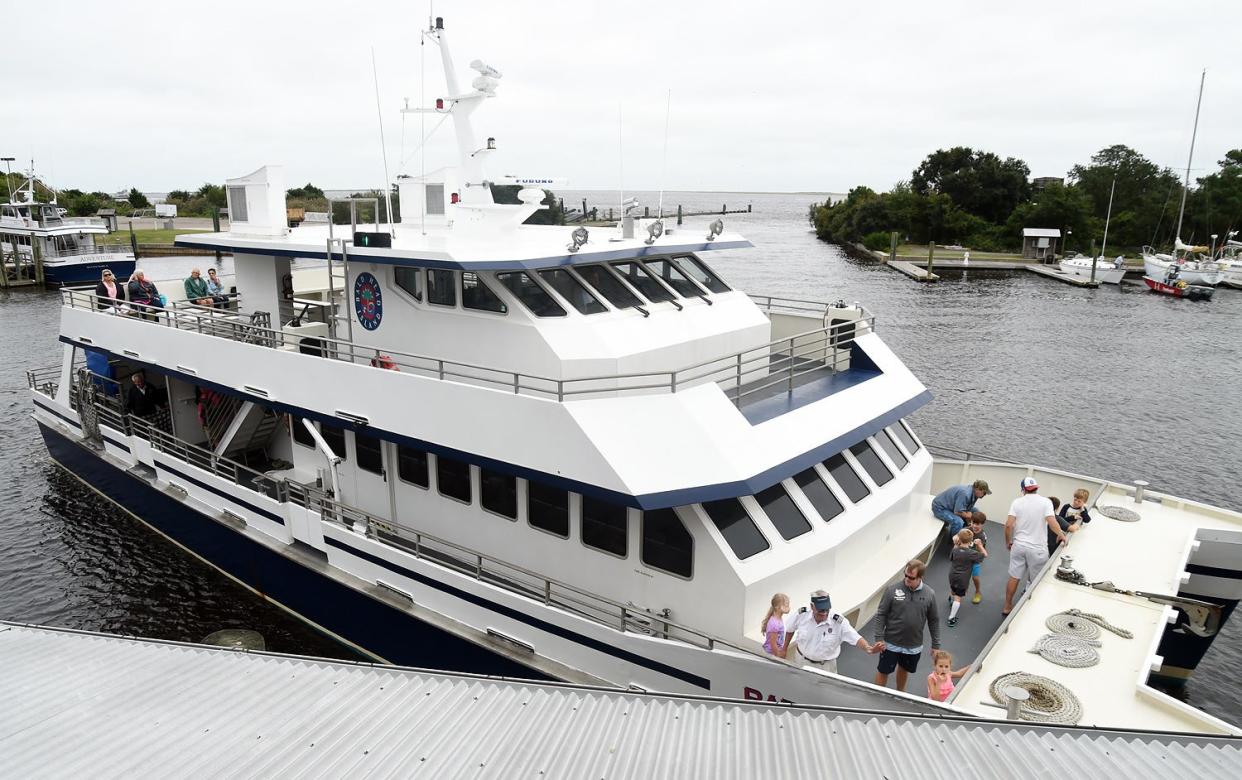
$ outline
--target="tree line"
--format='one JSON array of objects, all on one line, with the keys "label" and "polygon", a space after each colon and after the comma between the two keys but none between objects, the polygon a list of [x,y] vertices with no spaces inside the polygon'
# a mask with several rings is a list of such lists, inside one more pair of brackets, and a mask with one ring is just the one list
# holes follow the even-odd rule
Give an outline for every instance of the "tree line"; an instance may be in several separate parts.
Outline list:
[{"label": "tree line", "polygon": [[[1113,145],[1099,151],[1086,163],[1073,166],[1065,182],[1055,181],[1041,187],[1033,186],[1026,162],[967,147],[939,150],[927,156],[909,178],[882,194],[863,186],[853,188],[842,202],[811,205],[810,218],[820,239],[835,242],[861,242],[873,249],[888,249],[892,230],[903,242],[957,244],[984,251],[1007,251],[1021,248],[1023,227],[1041,227],[1072,231],[1066,248],[1079,251],[1097,251],[1108,211],[1110,187],[1116,182],[1108,239],[1110,247],[1134,251],[1144,245],[1167,247],[1173,243],[1181,197],[1181,178],[1169,168],[1159,166],[1129,146]],[[1242,229],[1242,149],[1229,151],[1213,173],[1197,178],[1188,195],[1181,239],[1186,242],[1207,244],[1214,233],[1221,242],[1228,231]]]}]

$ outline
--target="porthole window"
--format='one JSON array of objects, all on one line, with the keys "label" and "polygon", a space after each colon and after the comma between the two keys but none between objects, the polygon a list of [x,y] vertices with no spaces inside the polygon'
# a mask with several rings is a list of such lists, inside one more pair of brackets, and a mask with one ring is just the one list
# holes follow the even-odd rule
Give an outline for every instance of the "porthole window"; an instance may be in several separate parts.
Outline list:
[{"label": "porthole window", "polygon": [[569,493],[565,490],[534,482],[527,482],[528,519],[531,526],[567,538],[569,534]]},{"label": "porthole window", "polygon": [[437,455],[437,478],[439,492],[443,495],[468,503],[472,502],[472,494],[469,464],[441,455]]},{"label": "porthole window", "polygon": [[422,488],[429,488],[429,477],[428,456],[426,452],[412,448],[398,445],[398,476],[402,480]]},{"label": "porthole window", "polygon": [[871,477],[877,486],[882,486],[892,480],[893,474],[883,462],[878,455],[866,440],[851,447],[850,452],[859,462]]},{"label": "porthole window", "polygon": [[517,497],[516,478],[481,468],[480,473],[480,490],[481,506],[486,510],[503,516],[513,520],[517,520]]},{"label": "porthole window", "polygon": [[507,306],[483,280],[475,272],[463,271],[461,275],[462,308],[499,313],[507,313]]},{"label": "porthole window", "polygon": [[430,303],[443,306],[456,307],[456,289],[454,283],[455,271],[440,269],[427,269],[427,298]]},{"label": "porthole window", "polygon": [[810,524],[786,491],[780,482],[754,495],[757,501],[782,537],[788,541],[811,530]]},{"label": "porthole window", "polygon": [[738,499],[732,498],[716,501],[704,502],[702,506],[705,512],[712,521],[736,556],[743,560],[769,548],[769,544]]},{"label": "porthole window", "polygon": [[827,522],[841,513],[844,509],[842,504],[820,477],[818,472],[813,467],[795,475],[794,480],[823,520]]},{"label": "porthole window", "polygon": [[693,539],[673,509],[662,509],[644,512],[642,519],[642,537],[641,558],[645,565],[683,577],[691,577],[693,569]]},{"label": "porthole window", "polygon": [[847,461],[842,454],[839,453],[822,462],[835,483],[841,487],[850,501],[856,503],[869,495],[869,489]]},{"label": "porthole window", "polygon": [[874,438],[900,471],[908,464],[908,459],[897,445],[892,433],[888,430],[876,433]]},{"label": "porthole window", "polygon": [[526,272],[506,272],[496,274],[496,280],[507,289],[533,314],[538,317],[566,317],[566,310],[558,303]]},{"label": "porthole window", "polygon": [[587,496],[582,496],[582,513],[581,534],[582,542],[587,546],[625,558],[628,551],[628,534],[627,507],[603,501]]},{"label": "porthole window", "polygon": [[355,432],[354,437],[355,452],[358,468],[377,474],[383,474],[382,442],[379,438],[359,432]]}]

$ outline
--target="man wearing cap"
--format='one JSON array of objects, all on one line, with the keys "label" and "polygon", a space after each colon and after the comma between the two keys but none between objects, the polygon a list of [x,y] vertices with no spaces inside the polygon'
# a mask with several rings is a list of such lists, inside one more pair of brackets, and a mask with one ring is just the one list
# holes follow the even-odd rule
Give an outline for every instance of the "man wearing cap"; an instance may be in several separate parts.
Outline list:
[{"label": "man wearing cap", "polygon": [[931,507],[934,516],[946,524],[951,536],[960,531],[971,518],[976,509],[976,502],[991,493],[987,482],[981,479],[970,485],[959,485],[951,487],[934,497]]},{"label": "man wearing cap", "polygon": [[924,644],[924,627],[930,633],[932,650],[941,648],[937,598],[934,590],[924,582],[926,564],[917,558],[907,562],[901,581],[886,589],[872,623],[877,644],[882,650],[877,667],[875,684],[885,688],[889,676],[896,669],[896,688],[901,691],[905,690],[909,673],[916,673]]},{"label": "man wearing cap", "polygon": [[817,590],[811,596],[811,607],[810,612],[803,610],[795,617],[789,630],[793,636],[790,647],[796,653],[794,657],[833,673],[837,673],[837,661],[843,642],[852,644],[869,653],[878,652],[882,645],[871,645],[854,629],[848,619],[831,609],[831,599],[825,591]]},{"label": "man wearing cap", "polygon": [[1051,501],[1037,493],[1039,486],[1033,477],[1024,477],[1019,484],[1023,494],[1012,502],[1006,521],[1005,536],[1010,555],[1005,597],[1002,613],[1006,615],[1011,611],[1013,599],[1020,582],[1032,580],[1048,560],[1047,536],[1050,531],[1057,539],[1058,543],[1064,543],[1067,537],[1056,520]]}]

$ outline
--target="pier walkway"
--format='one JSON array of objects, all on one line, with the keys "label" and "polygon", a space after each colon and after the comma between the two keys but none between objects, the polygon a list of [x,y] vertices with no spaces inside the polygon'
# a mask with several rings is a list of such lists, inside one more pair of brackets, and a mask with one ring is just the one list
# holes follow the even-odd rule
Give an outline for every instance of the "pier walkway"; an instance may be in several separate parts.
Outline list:
[{"label": "pier walkway", "polygon": [[1137,731],[1112,731],[1022,723],[738,701],[531,682],[206,647],[0,622],[0,747],[5,775],[18,777],[137,776],[300,777],[530,777],[534,778],[719,777],[1192,777],[1197,779],[1242,777],[1242,739]]}]

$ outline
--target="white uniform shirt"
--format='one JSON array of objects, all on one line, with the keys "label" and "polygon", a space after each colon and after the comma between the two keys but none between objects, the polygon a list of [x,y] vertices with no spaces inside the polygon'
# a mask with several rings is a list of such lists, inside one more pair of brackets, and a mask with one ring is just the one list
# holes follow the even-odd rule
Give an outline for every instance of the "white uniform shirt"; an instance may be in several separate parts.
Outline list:
[{"label": "white uniform shirt", "polygon": [[818,662],[835,660],[839,655],[842,642],[856,644],[862,637],[845,617],[834,611],[830,611],[828,617],[821,623],[816,623],[812,612],[808,610],[797,614],[788,630],[800,653],[809,660]]},{"label": "white uniform shirt", "polygon": [[1014,545],[1039,549],[1046,548],[1048,527],[1046,518],[1054,513],[1050,499],[1031,492],[1014,500],[1008,513],[1016,519],[1012,539]]}]

